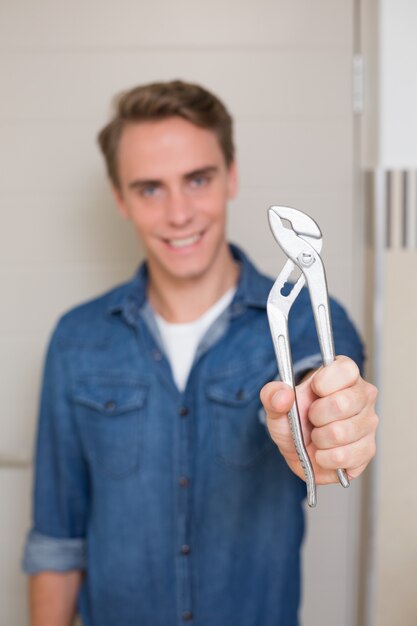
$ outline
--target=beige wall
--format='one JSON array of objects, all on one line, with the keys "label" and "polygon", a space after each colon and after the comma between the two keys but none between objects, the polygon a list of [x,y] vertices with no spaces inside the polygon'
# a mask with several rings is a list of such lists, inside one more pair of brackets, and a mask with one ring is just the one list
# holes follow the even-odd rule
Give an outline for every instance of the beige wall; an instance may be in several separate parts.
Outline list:
[{"label": "beige wall", "polygon": [[[291,204],[315,215],[325,234],[324,253],[331,290],[361,319],[360,283],[355,277],[358,265],[358,234],[353,204],[354,154],[351,97],[353,2],[346,0],[239,0],[200,2],[188,0],[141,2],[137,0],[106,1],[4,0],[0,3],[0,65],[2,80],[0,120],[0,274],[2,302],[0,313],[1,386],[4,410],[0,413],[0,459],[23,463],[31,457],[41,363],[47,338],[58,315],[72,305],[97,293],[132,273],[142,255],[133,235],[116,214],[104,180],[102,163],[95,145],[95,134],[107,118],[110,97],[120,90],[145,81],[179,77],[200,82],[219,93],[235,115],[241,178],[241,197],[230,207],[230,238],[245,246],[261,267],[276,275],[283,263],[267,227],[266,209],[271,203]],[[360,484],[346,492],[336,487],[320,491],[319,509],[310,514],[306,556],[303,615],[305,625],[332,624],[353,626],[355,620],[358,511]],[[0,516],[0,626],[24,626],[24,580],[17,567],[24,531],[29,523],[30,468],[0,469],[0,483],[7,513]]]},{"label": "beige wall", "polygon": [[373,368],[380,391],[379,410],[381,415],[377,456],[372,477],[372,489],[369,494],[373,507],[370,528],[370,568],[368,577],[367,626],[413,625],[417,623],[417,597],[415,592],[417,573],[417,507],[414,466],[417,437],[416,427],[417,407],[414,389],[417,315],[416,281],[417,235],[417,200],[411,184],[417,175],[417,129],[415,112],[417,104],[416,84],[410,77],[414,70],[417,47],[415,35],[417,23],[417,4],[411,0],[368,0],[362,4],[364,14],[363,35],[369,60],[367,85],[372,117],[365,117],[363,155],[363,165],[377,172],[374,178],[375,197],[365,205],[369,213],[374,209],[374,222],[379,233],[372,242],[373,285],[375,293],[370,295],[374,306],[372,322],[374,335]]},{"label": "beige wall", "polygon": [[384,256],[385,269],[384,294],[384,330],[381,407],[383,412],[383,420],[380,433],[377,513],[376,552],[376,579],[377,587],[375,613],[377,626],[390,626],[397,623],[403,626],[415,626],[417,619],[416,579],[417,573],[417,488],[414,480],[417,444],[417,396],[415,392],[416,378],[415,360],[417,352],[417,291],[416,287],[417,265],[417,251],[389,250]]}]

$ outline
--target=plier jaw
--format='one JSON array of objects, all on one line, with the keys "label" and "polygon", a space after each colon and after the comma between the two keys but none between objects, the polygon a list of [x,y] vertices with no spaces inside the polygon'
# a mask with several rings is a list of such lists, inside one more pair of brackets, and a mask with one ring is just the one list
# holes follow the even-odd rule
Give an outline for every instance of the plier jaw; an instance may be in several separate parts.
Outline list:
[{"label": "plier jaw", "polygon": [[[274,237],[288,259],[270,292],[267,303],[267,313],[281,380],[295,389],[295,383],[288,329],[288,317],[290,308],[306,282],[309,292],[324,366],[333,362],[335,355],[328,297],[327,284],[324,266],[320,254],[322,246],[322,234],[316,222],[304,213],[293,208],[281,206],[271,206],[268,211],[269,224]],[[314,471],[304,443],[296,396],[295,401],[289,413],[289,421],[296,450],[305,475],[307,487],[307,499],[309,506],[314,507],[317,501],[316,486]],[[287,294],[284,288],[297,266],[301,273]],[[350,486],[345,470],[339,468],[337,472],[340,483],[345,487]]]}]

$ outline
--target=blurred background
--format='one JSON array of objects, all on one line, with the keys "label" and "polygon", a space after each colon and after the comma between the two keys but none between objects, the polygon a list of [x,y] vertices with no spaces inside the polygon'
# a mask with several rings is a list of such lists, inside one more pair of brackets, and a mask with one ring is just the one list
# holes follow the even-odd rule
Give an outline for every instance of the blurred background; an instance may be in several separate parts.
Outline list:
[{"label": "blurred background", "polygon": [[26,581],[20,570],[21,551],[30,516],[33,445],[41,370],[48,336],[61,312],[131,276],[143,257],[134,235],[113,207],[95,137],[108,118],[113,95],[140,83],[178,78],[200,83],[220,95],[234,116],[241,192],[230,208],[229,238],[243,246],[262,269],[276,277],[283,263],[268,227],[265,211],[270,204],[289,204],[314,216],[322,228],[330,291],[348,308],[368,346],[368,377],[379,385],[381,422],[378,456],[365,476],[345,491],[337,486],[319,490],[319,508],[307,512],[308,530],[305,544],[302,619],[303,626],[414,626],[417,622],[417,492],[413,479],[417,431],[417,400],[413,392],[417,343],[417,37],[417,3],[413,0],[123,0],[0,0],[0,262],[0,385],[3,402],[0,414],[0,626],[27,626]]}]

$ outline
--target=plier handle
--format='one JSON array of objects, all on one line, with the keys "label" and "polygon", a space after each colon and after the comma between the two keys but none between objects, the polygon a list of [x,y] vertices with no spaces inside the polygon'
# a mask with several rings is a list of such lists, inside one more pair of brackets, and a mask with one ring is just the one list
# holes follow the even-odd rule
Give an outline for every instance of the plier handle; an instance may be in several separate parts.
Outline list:
[{"label": "plier handle", "polygon": [[[268,210],[269,224],[274,237],[288,259],[271,290],[267,302],[267,313],[281,380],[293,388],[295,393],[295,384],[288,328],[288,317],[291,307],[306,282],[308,288],[324,367],[335,361],[335,353],[325,270],[320,254],[322,246],[322,234],[316,222],[306,214],[293,208],[281,206],[271,206]],[[307,500],[310,507],[314,507],[317,502],[316,484],[313,468],[304,443],[296,396],[289,414],[289,421],[295,448],[304,472],[307,486]],[[342,487],[348,487],[350,483],[345,470],[338,469],[337,474]],[[294,284],[288,281],[297,267],[300,273]],[[289,285],[290,291],[286,292]]]}]

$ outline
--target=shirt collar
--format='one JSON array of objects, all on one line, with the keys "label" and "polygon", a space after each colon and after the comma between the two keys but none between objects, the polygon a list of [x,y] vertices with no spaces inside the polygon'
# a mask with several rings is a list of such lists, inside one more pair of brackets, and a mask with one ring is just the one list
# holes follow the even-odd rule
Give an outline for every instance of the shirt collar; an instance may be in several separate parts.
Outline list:
[{"label": "shirt collar", "polygon": [[[236,292],[230,307],[231,316],[235,317],[249,307],[261,308],[265,309],[268,296],[271,286],[271,279],[259,272],[244,252],[234,244],[229,244],[233,258],[240,264],[240,273]],[[148,278],[148,272],[146,260],[140,266],[133,279],[113,292],[107,311],[110,315],[122,312],[128,321],[133,322],[140,310],[146,304],[146,298]]]}]

